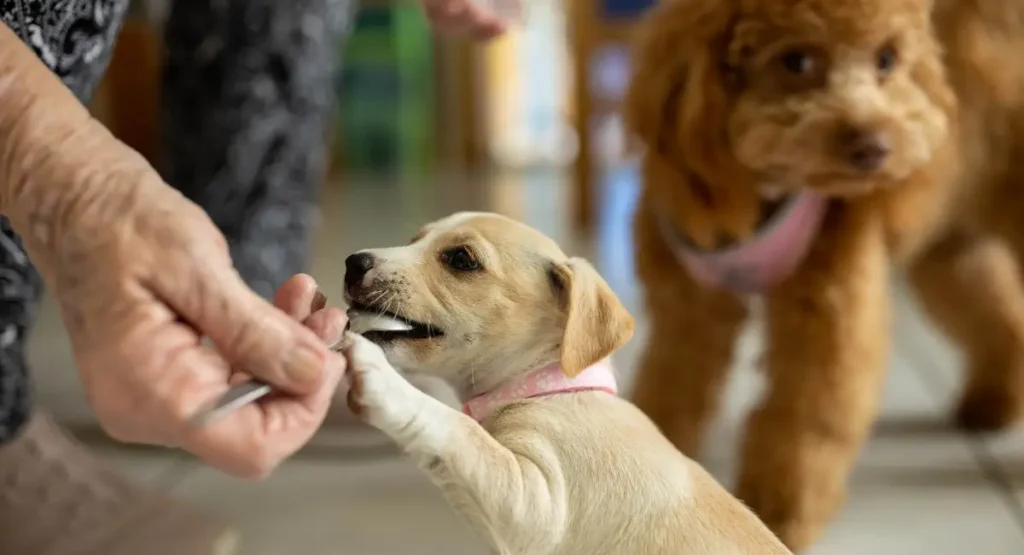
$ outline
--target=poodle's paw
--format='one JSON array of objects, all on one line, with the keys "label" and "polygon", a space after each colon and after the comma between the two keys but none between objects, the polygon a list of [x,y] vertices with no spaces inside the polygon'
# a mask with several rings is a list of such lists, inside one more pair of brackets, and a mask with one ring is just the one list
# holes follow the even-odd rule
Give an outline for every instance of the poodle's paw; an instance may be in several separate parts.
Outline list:
[{"label": "poodle's paw", "polygon": [[967,390],[962,397],[955,413],[955,422],[962,429],[972,432],[980,433],[1001,431],[1018,422],[1024,414],[1024,391],[1012,391],[1006,387],[988,386],[986,387],[972,387]]}]

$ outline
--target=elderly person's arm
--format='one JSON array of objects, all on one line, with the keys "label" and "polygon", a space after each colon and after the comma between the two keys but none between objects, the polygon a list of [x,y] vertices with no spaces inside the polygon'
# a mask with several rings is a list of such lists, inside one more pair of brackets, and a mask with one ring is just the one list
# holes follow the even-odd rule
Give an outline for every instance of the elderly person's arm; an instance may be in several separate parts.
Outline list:
[{"label": "elderly person's arm", "polygon": [[[344,359],[328,350],[324,341],[340,335],[345,316],[330,308],[309,316],[315,286],[309,278],[298,278],[279,294],[289,297],[279,303],[292,317],[262,300],[244,285],[232,266],[223,237],[199,208],[168,187],[143,158],[112,136],[5,25],[0,25],[0,198],[0,211],[10,219],[57,301],[73,344],[75,360],[89,399],[106,430],[118,439],[185,448],[224,470],[243,476],[263,476],[308,440],[322,420],[344,368]],[[285,395],[243,409],[202,429],[189,428],[187,418],[226,390],[237,369],[277,386]],[[295,320],[308,317],[315,332]],[[206,345],[202,338],[209,337],[217,348]]]}]

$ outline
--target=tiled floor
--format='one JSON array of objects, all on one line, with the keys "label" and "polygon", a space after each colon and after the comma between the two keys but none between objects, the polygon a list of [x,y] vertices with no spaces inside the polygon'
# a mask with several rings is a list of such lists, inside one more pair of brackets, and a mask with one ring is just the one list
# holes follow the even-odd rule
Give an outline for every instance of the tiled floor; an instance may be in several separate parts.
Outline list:
[{"label": "tiled floor", "polygon": [[[897,305],[895,353],[885,392],[883,415],[856,471],[848,505],[812,555],[868,553],[879,555],[951,554],[1007,555],[1024,553],[1024,431],[989,440],[964,437],[945,425],[949,403],[958,385],[956,356],[923,323],[906,294],[900,294]],[[427,481],[375,437],[343,426],[286,465],[264,484],[241,483],[164,452],[121,448],[97,441],[99,453],[137,478],[237,522],[244,534],[244,555],[366,555],[407,553],[459,555],[483,552],[482,545],[468,534]],[[427,186],[365,181],[325,190],[321,232],[313,272],[332,298],[339,298],[343,256],[354,249],[403,241],[422,223],[458,209],[492,209],[526,220],[569,245],[583,245],[624,300],[635,309],[638,301],[630,264],[629,217],[634,188],[628,179],[613,180],[607,189],[602,228],[593,240],[572,240],[564,222],[567,187],[556,177],[494,179],[486,185],[459,179]],[[92,422],[71,371],[68,347],[53,309],[47,304],[33,344],[41,402],[65,421],[87,431]],[[754,399],[760,386],[753,362],[759,346],[753,331],[744,339],[740,365],[718,433],[711,434],[707,466],[728,485],[735,463],[732,455],[743,411]],[[617,356],[619,367],[628,373],[644,336],[640,313],[639,337]]]}]

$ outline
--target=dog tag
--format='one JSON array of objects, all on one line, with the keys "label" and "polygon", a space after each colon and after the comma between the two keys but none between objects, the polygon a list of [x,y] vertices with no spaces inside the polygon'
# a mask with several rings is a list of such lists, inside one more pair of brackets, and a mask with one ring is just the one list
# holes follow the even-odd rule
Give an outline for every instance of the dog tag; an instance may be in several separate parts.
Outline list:
[{"label": "dog tag", "polygon": [[399,332],[413,330],[412,326],[402,321],[386,315],[358,310],[349,310],[347,314],[349,318],[350,330],[355,333],[360,334],[372,331],[388,331]]}]

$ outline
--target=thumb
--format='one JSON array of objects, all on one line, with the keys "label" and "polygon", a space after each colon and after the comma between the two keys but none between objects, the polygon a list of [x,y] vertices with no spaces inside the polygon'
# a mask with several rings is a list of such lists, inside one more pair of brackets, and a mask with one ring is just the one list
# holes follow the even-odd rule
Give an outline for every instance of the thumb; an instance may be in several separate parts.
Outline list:
[{"label": "thumb", "polygon": [[191,272],[195,278],[191,280],[162,280],[164,286],[158,291],[163,299],[185,319],[213,342],[219,352],[233,368],[238,368],[274,387],[291,394],[304,395],[318,391],[323,382],[328,358],[341,356],[331,352],[316,334],[263,299],[246,286],[234,269],[229,266],[218,270],[209,268]]}]

